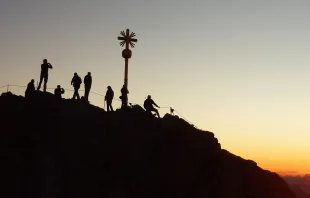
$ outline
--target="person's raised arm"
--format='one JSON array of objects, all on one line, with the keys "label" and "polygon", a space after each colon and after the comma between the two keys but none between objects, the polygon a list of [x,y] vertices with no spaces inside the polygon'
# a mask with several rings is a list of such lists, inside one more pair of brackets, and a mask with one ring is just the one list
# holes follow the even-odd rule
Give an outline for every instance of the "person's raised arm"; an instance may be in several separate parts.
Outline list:
[{"label": "person's raised arm", "polygon": [[161,108],[156,104],[153,100],[153,103],[156,107]]},{"label": "person's raised arm", "polygon": [[53,69],[53,67],[49,62],[48,64],[48,68]]}]

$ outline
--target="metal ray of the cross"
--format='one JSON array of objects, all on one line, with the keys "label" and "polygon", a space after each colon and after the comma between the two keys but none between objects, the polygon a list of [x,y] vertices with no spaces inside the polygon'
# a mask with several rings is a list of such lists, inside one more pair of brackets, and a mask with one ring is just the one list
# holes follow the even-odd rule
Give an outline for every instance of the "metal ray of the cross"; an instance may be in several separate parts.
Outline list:
[{"label": "metal ray of the cross", "polygon": [[122,35],[122,37],[118,37],[118,40],[121,40],[120,45],[121,46],[123,47],[126,43],[126,49],[129,49],[129,44],[133,49],[135,45],[134,42],[136,42],[139,40],[132,38],[136,36],[137,35],[133,32],[130,33],[129,29],[127,29],[125,34],[124,30],[123,32],[122,30],[120,34]]},{"label": "metal ray of the cross", "polygon": [[[129,44],[133,49],[135,45],[135,44],[138,40],[134,38],[137,35],[133,32],[130,33],[129,29],[126,29],[126,34],[124,30],[120,32],[121,36],[118,37],[118,40],[122,41],[118,44],[123,47],[125,44],[125,48],[122,52],[122,56],[125,60],[125,70],[124,83],[124,87],[128,92],[128,61],[131,57],[132,56],[132,52],[129,48]],[[128,98],[126,93],[126,96],[122,96],[122,106],[127,106],[128,104]]]}]

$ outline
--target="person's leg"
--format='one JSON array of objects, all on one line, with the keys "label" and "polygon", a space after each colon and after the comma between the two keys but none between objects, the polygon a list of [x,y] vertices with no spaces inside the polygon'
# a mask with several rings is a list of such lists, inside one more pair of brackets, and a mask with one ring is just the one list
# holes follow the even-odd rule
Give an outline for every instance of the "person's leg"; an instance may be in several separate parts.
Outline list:
[{"label": "person's leg", "polygon": [[110,105],[111,111],[114,111],[112,105],[112,101],[110,101]]},{"label": "person's leg", "polygon": [[48,79],[48,78],[47,74],[44,78],[44,92],[46,92]]},{"label": "person's leg", "polygon": [[85,85],[85,89],[84,96],[87,101],[88,101],[89,92],[90,90],[89,86]]},{"label": "person's leg", "polygon": [[160,117],[159,112],[156,108],[156,112],[159,119]]},{"label": "person's leg", "polygon": [[89,96],[91,88],[91,86],[88,86],[87,98],[87,102],[89,100]]},{"label": "person's leg", "polygon": [[79,88],[76,88],[76,91],[77,99],[80,99],[79,92],[78,93]]},{"label": "person's leg", "polygon": [[127,108],[128,104],[128,96],[127,95],[128,94],[124,95],[123,99],[124,97],[124,104]]},{"label": "person's leg", "polygon": [[43,79],[43,75],[41,73],[40,77],[39,86],[38,84],[37,90],[40,90]]},{"label": "person's leg", "polygon": [[152,111],[152,110],[148,108],[147,110],[146,108],[146,112],[151,116],[153,116]]},{"label": "person's leg", "polygon": [[126,107],[126,100],[124,94],[122,97],[122,107]]},{"label": "person's leg", "polygon": [[111,111],[110,110],[110,106],[109,101],[106,101],[107,105],[107,112]]},{"label": "person's leg", "polygon": [[107,105],[108,111],[113,111],[112,102],[113,101],[107,101]]},{"label": "person's leg", "polygon": [[159,119],[160,117],[159,113],[157,109],[153,108],[152,111],[154,111],[157,115]]},{"label": "person's leg", "polygon": [[74,86],[74,93],[72,99],[75,99],[76,97],[76,88]]},{"label": "person's leg", "polygon": [[87,92],[87,102],[89,100],[89,96],[91,88],[91,86],[89,86]]}]

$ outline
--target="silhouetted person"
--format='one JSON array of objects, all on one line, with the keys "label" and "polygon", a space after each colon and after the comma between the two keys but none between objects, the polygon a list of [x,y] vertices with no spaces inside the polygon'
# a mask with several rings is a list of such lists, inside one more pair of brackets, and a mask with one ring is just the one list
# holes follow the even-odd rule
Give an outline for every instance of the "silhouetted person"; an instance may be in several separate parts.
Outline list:
[{"label": "silhouetted person", "polygon": [[61,87],[59,84],[56,89],[55,88],[54,93],[56,97],[57,98],[61,99],[62,98],[62,94],[66,93],[64,92],[66,91],[62,88]]},{"label": "silhouetted person", "polygon": [[170,114],[173,115],[174,115],[174,111],[175,111],[171,106],[170,109]]},{"label": "silhouetted person", "polygon": [[29,83],[28,82],[27,88],[25,92],[25,97],[28,97],[32,95],[35,91],[35,87],[34,82],[35,82],[33,78]]},{"label": "silhouetted person", "polygon": [[43,91],[46,92],[46,88],[48,80],[48,69],[52,69],[53,68],[51,64],[47,62],[47,59],[44,59],[43,62],[43,64],[41,64],[41,69],[40,80],[39,84],[37,88],[37,90],[40,90],[43,79],[44,81],[44,86]]},{"label": "silhouetted person", "polygon": [[120,99],[122,100],[122,107],[127,107],[128,105],[128,96],[126,96],[130,93],[129,92],[125,85],[124,84],[121,90],[121,95]]},{"label": "silhouetted person", "polygon": [[144,107],[146,110],[146,111],[151,113],[153,110],[157,115],[159,119],[160,117],[158,110],[153,107],[153,105],[154,105],[159,108],[161,108],[152,100],[150,95],[149,94],[147,98],[144,102]]},{"label": "silhouetted person", "polygon": [[78,91],[82,82],[82,80],[78,75],[77,73],[74,73],[74,77],[72,78],[71,85],[73,85],[74,89],[74,91],[73,98],[71,99],[75,99],[77,96],[77,99],[81,99],[80,98]]},{"label": "silhouetted person", "polygon": [[107,111],[110,112],[108,111],[113,111],[112,102],[112,101],[114,97],[114,92],[110,86],[109,87],[108,85],[107,90],[105,97],[105,100],[107,104]]},{"label": "silhouetted person", "polygon": [[92,79],[91,72],[87,72],[89,73],[84,77],[84,82],[85,92],[84,96],[87,101],[88,101],[88,97],[89,95],[92,83]]}]

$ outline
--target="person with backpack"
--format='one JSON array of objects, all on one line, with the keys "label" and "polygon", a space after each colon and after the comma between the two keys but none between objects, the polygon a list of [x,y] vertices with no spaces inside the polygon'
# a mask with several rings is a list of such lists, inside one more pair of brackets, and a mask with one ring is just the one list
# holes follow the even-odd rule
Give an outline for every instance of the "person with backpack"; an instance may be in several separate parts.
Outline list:
[{"label": "person with backpack", "polygon": [[71,85],[73,85],[74,89],[74,91],[73,98],[71,99],[76,99],[74,98],[80,99],[80,97],[78,91],[82,82],[82,80],[78,75],[77,73],[74,73],[74,77],[72,78]]},{"label": "person with backpack", "polygon": [[154,105],[159,108],[161,108],[152,100],[150,95],[149,94],[147,98],[144,102],[144,108],[145,108],[147,112],[151,113],[153,110],[157,115],[159,119],[160,117],[159,113],[157,109],[155,109],[153,105]]},{"label": "person with backpack", "polygon": [[108,86],[107,89],[106,95],[105,96],[105,100],[107,104],[107,112],[113,111],[112,102],[112,101],[114,97],[114,92],[111,87],[112,86]]},{"label": "person with backpack", "polygon": [[37,88],[37,90],[40,90],[42,82],[44,79],[44,84],[43,91],[46,92],[47,85],[48,79],[48,71],[49,69],[53,69],[52,65],[49,63],[48,63],[47,59],[44,59],[43,62],[43,64],[41,64],[41,71],[39,84]]}]

